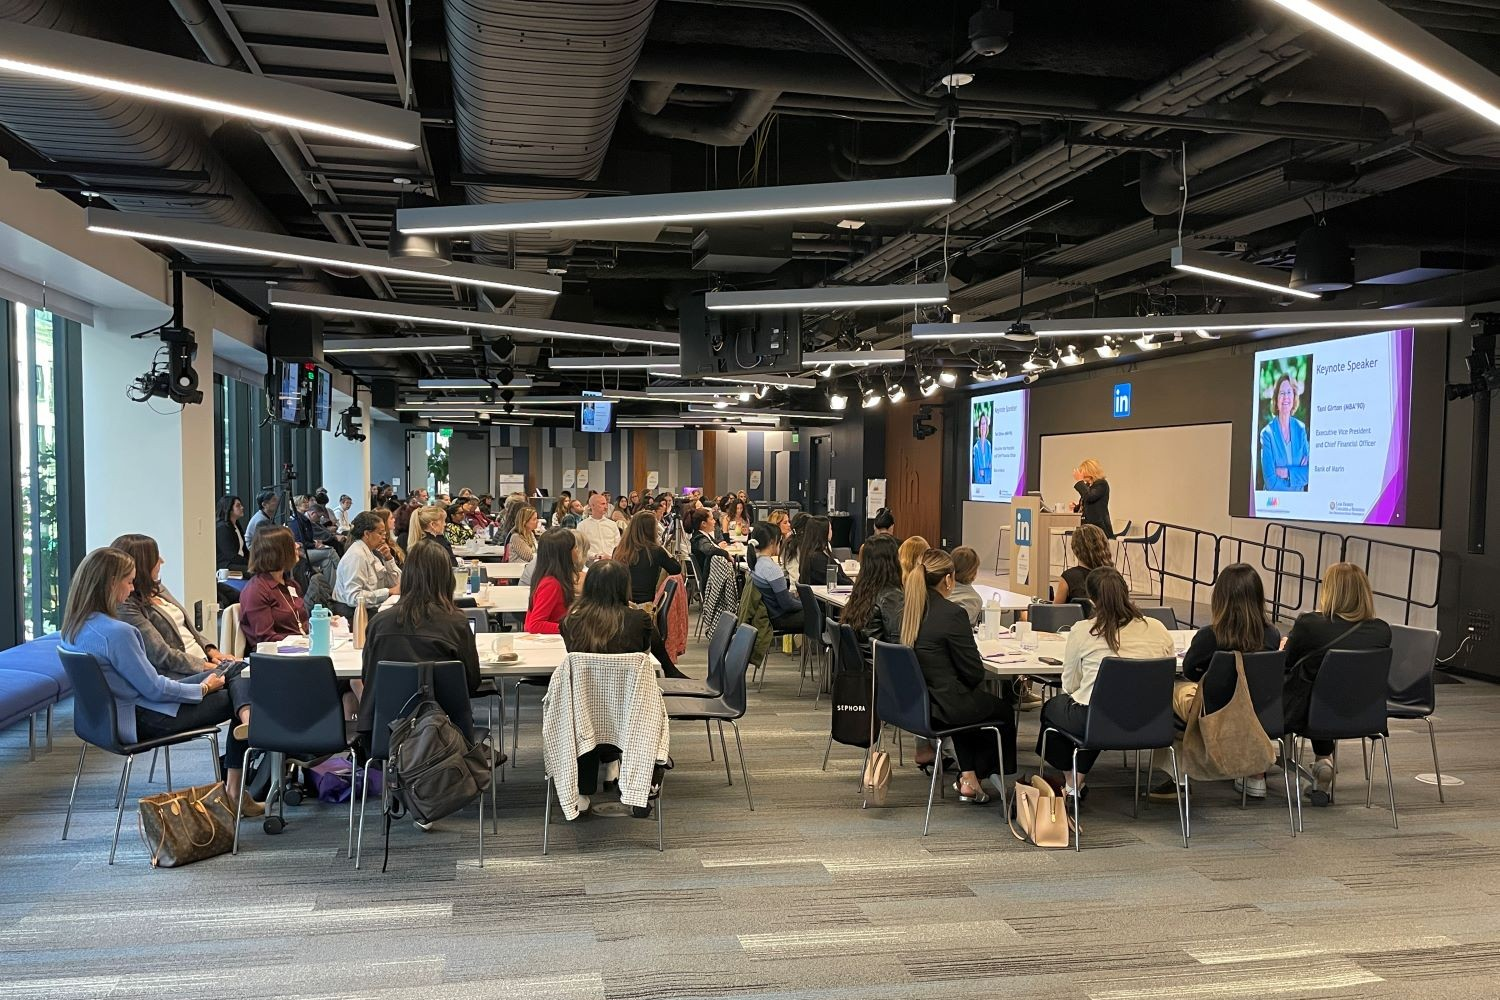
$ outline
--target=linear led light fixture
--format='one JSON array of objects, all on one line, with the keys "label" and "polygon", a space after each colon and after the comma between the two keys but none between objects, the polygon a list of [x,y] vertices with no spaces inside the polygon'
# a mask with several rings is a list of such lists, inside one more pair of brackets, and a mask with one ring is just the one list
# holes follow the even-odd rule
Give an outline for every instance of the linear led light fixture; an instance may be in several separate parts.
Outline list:
[{"label": "linear led light fixture", "polygon": [[548,367],[555,370],[640,370],[671,367],[674,371],[679,358],[675,355],[640,355],[636,356],[561,357],[554,356],[548,359]]},{"label": "linear led light fixture", "polygon": [[399,412],[416,412],[419,416],[437,419],[458,419],[470,413],[476,414],[491,413],[498,418],[559,418],[567,415],[555,412],[514,410],[507,413],[503,411],[504,404],[498,403],[475,404],[465,409],[433,409],[426,405],[408,404],[397,405],[394,409]]},{"label": "linear led light fixture", "polygon": [[213,250],[281,261],[291,261],[338,269],[365,271],[415,280],[450,283],[481,288],[546,295],[561,294],[559,277],[456,262],[440,271],[427,271],[400,265],[382,251],[285,235],[90,207],[85,212],[85,225],[90,232],[135,238],[142,241]]},{"label": "linear led light fixture", "polygon": [[504,387],[515,388],[529,387],[533,384],[530,376],[516,376],[506,383],[482,378],[441,378],[421,379],[417,380],[417,388],[424,390],[473,389],[487,389]]},{"label": "linear led light fixture", "polygon": [[701,381],[737,385],[767,386],[774,388],[790,387],[801,388],[815,388],[820,382],[816,379],[804,377],[776,375],[753,376],[749,375],[733,376],[701,376]]},{"label": "linear led light fixture", "polygon": [[1316,300],[1321,298],[1320,294],[1290,287],[1287,283],[1288,275],[1274,268],[1264,267],[1202,251],[1173,247],[1171,253],[1171,266],[1177,270],[1209,278],[1256,288],[1269,292]]},{"label": "linear led light fixture", "polygon": [[[1334,328],[1398,329],[1410,327],[1459,325],[1465,321],[1464,309],[1457,307],[1434,308],[1339,310],[1235,314],[1158,316],[1134,318],[1116,317],[1039,321],[1028,324],[1037,337],[1110,336],[1205,331],[1209,333]],[[912,339],[917,340],[980,340],[1005,338],[1012,323],[1001,321],[951,324],[920,324],[912,327]]]},{"label": "linear led light fixture", "polygon": [[745,291],[709,292],[704,298],[708,311],[762,311],[942,304],[948,301],[949,291],[946,283],[903,284],[872,286],[843,286],[797,289],[777,289]]},{"label": "linear led light fixture", "polygon": [[1500,97],[1500,77],[1375,0],[1271,0],[1274,4],[1368,54],[1405,75],[1500,126],[1500,109],[1495,100]]},{"label": "linear led light fixture", "polygon": [[955,202],[956,182],[952,174],[903,178],[564,200],[399,209],[396,225],[403,233],[430,234],[577,228],[653,223],[666,224],[766,218],[814,218],[945,206]]},{"label": "linear led light fixture", "polygon": [[727,388],[698,387],[684,386],[682,387],[649,387],[645,390],[647,397],[656,399],[672,397],[695,398],[695,400],[712,399],[734,395],[734,390]]},{"label": "linear led light fixture", "polygon": [[52,83],[65,83],[191,109],[392,150],[414,150],[421,143],[421,121],[419,113],[330,92],[91,38],[9,21],[0,35],[0,72],[34,77]]},{"label": "linear led light fixture", "polygon": [[717,409],[699,404],[693,404],[688,407],[688,413],[708,413],[752,419],[773,417],[779,419],[842,420],[845,415],[837,413],[825,413],[802,411],[786,411],[778,410],[773,414],[762,411],[741,408]]},{"label": "linear led light fixture", "polygon": [[328,315],[354,316],[391,321],[404,321],[433,325],[528,334],[552,338],[592,340],[677,347],[680,339],[675,333],[560,321],[531,317],[461,309],[272,289],[268,299],[271,307],[305,311]]},{"label": "linear led light fixture", "polygon": [[[548,359],[549,368],[559,370],[646,370],[652,373],[675,376],[679,371],[679,357],[675,355],[636,355],[630,356],[574,357],[553,357]],[[823,368],[838,365],[857,367],[906,363],[906,353],[902,350],[870,350],[866,351],[824,351],[805,353],[802,360],[805,368]],[[279,293],[272,291],[272,303],[276,303]]]},{"label": "linear led light fixture", "polygon": [[335,340],[325,340],[323,348],[325,354],[347,353],[446,352],[459,352],[473,350],[473,340],[466,335],[438,335],[429,336],[366,338],[355,338]]},{"label": "linear led light fixture", "polygon": [[811,352],[803,355],[803,364],[811,368],[823,368],[838,365],[847,365],[853,367],[862,367],[892,364],[904,364],[906,360],[905,350],[891,350],[845,351],[829,351]]}]

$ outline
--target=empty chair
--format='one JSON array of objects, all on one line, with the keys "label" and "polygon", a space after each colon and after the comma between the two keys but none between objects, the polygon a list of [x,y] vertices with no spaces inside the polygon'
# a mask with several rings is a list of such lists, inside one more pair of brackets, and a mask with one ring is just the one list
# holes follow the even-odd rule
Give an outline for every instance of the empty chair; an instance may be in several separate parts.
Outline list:
[{"label": "empty chair", "polygon": [[817,692],[821,691],[828,647],[825,642],[825,613],[823,603],[817,599],[809,585],[799,584],[796,589],[803,608],[802,648],[801,655],[802,678],[799,682],[798,696],[801,696],[803,683],[810,669],[813,673]]},{"label": "empty chair", "polygon": [[469,620],[472,632],[477,635],[482,634],[489,634],[492,630],[488,611],[483,608],[474,607],[461,609]]},{"label": "empty chair", "polygon": [[[1314,680],[1305,730],[1295,735],[1312,740],[1336,741],[1354,739],[1363,740],[1379,740],[1383,752],[1393,827],[1398,826],[1387,738],[1387,699],[1392,653],[1390,648],[1363,650],[1332,649],[1326,653]],[[1367,808],[1371,800],[1373,768],[1366,770]],[[1335,768],[1334,784],[1329,790],[1329,800],[1333,800],[1337,777]]]},{"label": "empty chair", "polygon": [[[357,762],[354,727],[345,722],[342,698],[331,658],[324,656],[288,656],[251,654],[251,712],[248,741],[241,768],[247,768],[251,750],[262,750],[309,764],[338,753],[351,752],[351,789],[346,857],[352,857],[355,796],[352,785]],[[285,824],[281,812],[282,796],[276,796],[277,816],[269,815],[270,801],[265,822],[268,832],[278,832]],[[236,803],[235,834],[232,853],[238,853],[239,829],[245,793],[244,786]]]},{"label": "empty chair", "polygon": [[747,706],[746,680],[756,638],[755,629],[749,625],[739,625],[729,643],[723,669],[724,692],[717,698],[667,697],[665,701],[668,718],[677,721],[701,721],[717,723],[728,783],[733,785],[722,725],[727,721],[735,732],[739,759],[749,807],[753,812],[753,800],[738,722],[744,716]]},{"label": "empty chair", "polygon": [[[1184,845],[1188,846],[1189,831],[1181,792],[1182,782],[1173,745],[1175,738],[1175,717],[1172,710],[1172,693],[1177,664],[1175,658],[1135,659],[1107,656],[1100,663],[1089,702],[1083,732],[1073,733],[1049,727],[1042,732],[1041,748],[1044,759],[1047,739],[1053,734],[1064,735],[1074,742],[1071,773],[1073,793],[1075,850],[1081,849],[1081,831],[1078,825],[1078,754],[1083,751],[1134,750],[1168,750],[1172,765],[1173,780],[1178,786],[1176,797]],[[1139,799],[1139,770],[1133,801],[1133,812]]]},{"label": "empty chair", "polygon": [[832,556],[841,563],[849,561],[855,558],[853,550],[847,547],[833,547],[831,550]]},{"label": "empty chair", "polygon": [[1058,632],[1065,631],[1084,618],[1083,610],[1078,604],[1069,603],[1060,605],[1044,604],[1034,604],[1027,607],[1028,618],[1034,630],[1046,632]]},{"label": "empty chair", "polygon": [[[997,760],[1005,760],[1001,731],[998,726],[983,723],[938,730],[932,719],[930,697],[926,681],[914,651],[908,646],[874,640],[874,664],[876,696],[876,714],[883,724],[933,741],[935,754],[922,834],[927,836],[934,791],[939,789],[943,774],[943,742],[955,734],[973,731],[993,731],[996,739]],[[1002,786],[1002,808],[1009,810],[1007,790]]]},{"label": "empty chair", "polygon": [[[1149,585],[1149,574],[1153,571],[1152,554],[1156,545],[1161,542],[1166,525],[1159,523],[1148,534],[1126,538],[1123,534],[1115,539],[1122,554],[1121,571],[1127,581],[1132,593],[1136,592],[1134,585],[1132,567],[1132,552],[1138,549],[1141,553]],[[1147,593],[1151,592],[1148,585]]]},{"label": "empty chair", "polygon": [[665,696],[675,696],[713,698],[719,697],[723,690],[723,673],[724,659],[737,624],[734,614],[722,611],[710,637],[707,653],[707,679],[703,681],[687,678],[674,678],[658,677],[657,682]]},{"label": "empty chair", "polygon": [[1392,624],[1391,650],[1392,654],[1387,701],[1387,717],[1395,719],[1424,721],[1428,727],[1435,775],[1440,802],[1445,801],[1432,715],[1435,710],[1435,690],[1434,673],[1440,633],[1435,630]]},{"label": "empty chair", "polygon": [[1169,631],[1178,629],[1179,625],[1175,610],[1164,606],[1149,606],[1138,608],[1144,617],[1159,620]]},{"label": "empty chair", "polygon": [[118,738],[117,705],[99,663],[92,654],[59,649],[58,653],[74,690],[73,724],[75,732],[83,743],[69,799],[62,839],[67,839],[72,809],[88,745],[125,758],[116,798],[117,815],[108,863],[113,865],[133,761],[137,755],[160,748],[166,748],[198,739],[206,739],[210,742],[215,780],[219,780],[218,726],[204,727],[164,737],[125,743]]}]

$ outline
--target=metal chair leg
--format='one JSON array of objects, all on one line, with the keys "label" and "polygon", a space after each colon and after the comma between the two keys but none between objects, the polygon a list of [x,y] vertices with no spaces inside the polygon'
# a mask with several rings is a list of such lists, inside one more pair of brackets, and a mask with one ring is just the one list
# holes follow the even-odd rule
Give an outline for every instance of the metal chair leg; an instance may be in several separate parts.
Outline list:
[{"label": "metal chair leg", "polygon": [[548,774],[545,779],[544,796],[544,816],[542,850],[543,857],[548,854],[548,843],[550,819],[550,811],[552,794],[552,777]]},{"label": "metal chair leg", "polygon": [[924,817],[923,836],[927,836],[930,824],[931,809],[933,804],[933,796],[940,782],[941,770],[941,748],[939,745],[938,754],[935,758],[930,783],[926,812]]},{"label": "metal chair leg", "polygon": [[1443,787],[1442,773],[1440,767],[1432,718],[1429,716],[1424,719],[1428,727],[1438,791],[1441,804],[1445,802]]},{"label": "metal chair leg", "polygon": [[66,841],[71,819],[71,813],[80,779],[88,744],[85,743],[81,745],[79,758],[65,816],[65,823],[61,840]]},{"label": "metal chair leg", "polygon": [[172,775],[170,753],[170,747],[163,747],[162,750],[166,782],[169,792],[175,791]]},{"label": "metal chair leg", "polygon": [[[359,772],[357,754],[351,751],[350,757],[351,765],[351,773],[350,804],[348,828],[348,838],[346,848],[346,860],[352,860],[354,849],[354,826],[355,806],[357,799],[354,790],[355,777]],[[243,778],[242,778],[241,793],[243,797]]]},{"label": "metal chair leg", "polygon": [[730,768],[730,763],[727,752],[727,748],[723,731],[723,723],[721,720],[718,725],[718,729],[721,746],[721,754],[726,771],[726,775],[727,783],[732,787],[732,774]]},{"label": "metal chair leg", "polygon": [[29,757],[29,761],[35,761],[36,757],[36,714],[32,713],[28,718],[28,735]]},{"label": "metal chair leg", "polygon": [[[212,772],[216,782],[222,782],[226,779],[222,772],[219,745],[217,732],[210,734],[208,738],[212,757]],[[241,773],[243,783],[243,767]]]},{"label": "metal chair leg", "polygon": [[148,784],[154,782],[154,774],[159,753],[159,750],[153,750],[147,778]]},{"label": "metal chair leg", "polygon": [[[1185,849],[1189,847],[1190,829],[1190,793],[1187,788],[1189,783],[1185,775],[1178,786],[1180,791],[1178,802],[1184,845]],[[1179,770],[1175,753],[1175,747],[1168,747],[1173,770],[1174,783],[1178,781]]]},{"label": "metal chair leg", "polygon": [[513,705],[513,731],[512,750],[510,756],[512,767],[517,759],[519,735],[520,709],[520,689],[521,685],[518,680],[513,687],[514,694]]},{"label": "metal chair leg", "polygon": [[1399,829],[1399,824],[1397,816],[1397,810],[1389,754],[1388,739],[1380,738],[1387,780],[1389,801],[1392,814],[1393,828]]},{"label": "metal chair leg", "polygon": [[125,764],[122,773],[119,798],[117,806],[117,817],[108,862],[109,866],[113,864],[117,848],[120,828],[123,816],[123,810],[125,795],[127,790],[134,757],[133,755],[127,755]]},{"label": "metal chair leg", "polygon": [[46,730],[45,735],[46,742],[45,746],[46,752],[50,753],[53,749],[53,706],[49,705],[46,710],[45,719]]},{"label": "metal chair leg", "polygon": [[659,853],[663,852],[663,831],[662,798],[659,793],[655,803],[655,809],[657,814],[658,824],[657,837]]},{"label": "metal chair leg", "polygon": [[735,733],[743,780],[747,796],[747,801],[750,811],[754,811],[753,800],[748,775],[748,771],[744,755],[741,735],[736,722],[732,720],[728,720]]},{"label": "metal chair leg", "polygon": [[[1291,834],[1295,837],[1297,833],[1297,824],[1294,809],[1294,799],[1296,795],[1292,778],[1292,768],[1282,767],[1285,791],[1287,798],[1287,804]],[[1283,753],[1285,753],[1285,748],[1283,743]]]},{"label": "metal chair leg", "polygon": [[713,733],[712,726],[709,720],[705,719],[705,727],[710,758],[711,763],[714,759],[713,740]]},{"label": "metal chair leg", "polygon": [[830,734],[822,763],[821,770],[826,771],[828,762],[831,752],[831,748],[833,740]]},{"label": "metal chair leg", "polygon": [[[243,778],[235,803],[235,823],[231,854],[237,857],[240,835],[240,828],[243,815],[243,803],[246,793]],[[252,747],[247,746],[242,758],[241,774],[243,775],[248,765],[248,760]],[[351,783],[351,801],[355,798]],[[351,821],[351,838],[352,836],[352,819]]]},{"label": "metal chair leg", "polygon": [[1079,749],[1076,745],[1072,755],[1072,769],[1071,796],[1073,804],[1074,828],[1074,846],[1075,852],[1081,851],[1081,835],[1079,781],[1079,775],[1077,767],[1077,756]]},{"label": "metal chair leg", "polygon": [[[360,868],[362,857],[362,842],[367,806],[370,763],[368,760],[362,777],[360,797],[358,831],[355,846],[355,853],[354,858],[356,871]],[[351,788],[351,798],[353,793]]]}]

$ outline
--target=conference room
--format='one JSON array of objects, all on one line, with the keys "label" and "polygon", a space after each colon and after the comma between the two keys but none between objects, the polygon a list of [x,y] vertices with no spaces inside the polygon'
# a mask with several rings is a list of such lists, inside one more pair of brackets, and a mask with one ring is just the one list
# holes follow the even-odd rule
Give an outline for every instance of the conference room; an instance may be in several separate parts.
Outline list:
[{"label": "conference room", "polygon": [[1490,403],[1500,383],[1500,210],[1489,195],[1500,116],[1500,15],[1472,3],[1375,0],[827,5],[778,0],[338,1],[0,4],[0,324],[10,480],[0,510],[0,973],[17,996],[877,997],[1049,993],[1069,997],[1490,995],[1499,796],[1488,752],[1500,703],[1493,629],[1500,591],[1487,488],[1500,482]]}]

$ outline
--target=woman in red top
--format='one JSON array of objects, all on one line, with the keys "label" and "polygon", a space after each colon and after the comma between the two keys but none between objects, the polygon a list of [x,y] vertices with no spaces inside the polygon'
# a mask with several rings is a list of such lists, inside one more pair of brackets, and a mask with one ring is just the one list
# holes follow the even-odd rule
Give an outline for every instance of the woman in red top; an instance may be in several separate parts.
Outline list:
[{"label": "woman in red top", "polygon": [[240,596],[240,629],[251,649],[261,642],[282,640],[292,635],[304,635],[308,633],[309,614],[292,580],[292,571],[298,560],[296,545],[288,528],[267,526],[255,534],[250,549],[248,571],[252,576]]},{"label": "woman in red top", "polygon": [[529,606],[524,625],[525,632],[532,633],[558,634],[561,623],[578,592],[583,553],[574,531],[566,529],[555,529],[542,535],[538,544]]}]

